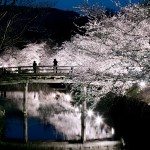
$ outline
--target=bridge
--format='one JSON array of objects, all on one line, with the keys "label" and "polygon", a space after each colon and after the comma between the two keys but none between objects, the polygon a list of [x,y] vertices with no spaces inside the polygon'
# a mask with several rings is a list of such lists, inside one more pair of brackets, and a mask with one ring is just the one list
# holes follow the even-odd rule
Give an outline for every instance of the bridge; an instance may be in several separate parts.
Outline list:
[{"label": "bridge", "polygon": [[28,140],[28,128],[27,117],[28,119],[27,110],[27,105],[29,88],[29,84],[35,83],[40,84],[45,83],[43,84],[56,83],[62,84],[60,83],[68,84],[72,83],[73,73],[74,67],[70,66],[35,66],[20,66],[16,67],[4,67],[0,68],[0,87],[1,97],[7,97],[7,89],[4,87],[12,86],[13,84],[18,85],[16,84],[21,84],[23,88],[23,106],[22,111],[24,115],[24,139],[26,143]]},{"label": "bridge", "polygon": [[56,66],[58,67],[50,66],[36,66],[36,68],[35,68],[32,66],[20,66],[16,67],[6,67],[0,68],[0,85],[16,84],[21,83],[27,83],[25,82],[32,83],[72,83],[73,73],[74,67],[72,66]]}]

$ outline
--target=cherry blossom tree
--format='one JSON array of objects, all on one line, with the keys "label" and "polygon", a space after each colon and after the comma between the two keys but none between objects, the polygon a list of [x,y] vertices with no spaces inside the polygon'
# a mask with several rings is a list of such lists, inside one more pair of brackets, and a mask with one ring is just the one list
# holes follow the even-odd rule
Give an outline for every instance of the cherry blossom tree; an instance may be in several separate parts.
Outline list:
[{"label": "cherry blossom tree", "polygon": [[85,36],[77,35],[71,39],[73,41],[64,43],[60,52],[59,51],[56,56],[63,62],[63,65],[70,64],[77,66],[75,70],[75,81],[95,85],[99,89],[98,96],[105,94],[110,91],[113,91],[119,93],[125,93],[127,89],[131,87],[135,84],[145,80],[149,85],[149,76],[150,64],[149,66],[150,58],[150,45],[149,41],[150,31],[150,25],[149,27],[150,19],[149,6],[143,6],[135,5],[123,8],[120,13],[112,17],[108,17],[102,13],[103,17],[100,19],[95,18],[91,20],[86,26],[87,31]]},{"label": "cherry blossom tree", "polygon": [[[1,65],[6,64],[6,66],[14,65],[32,65],[33,57],[42,65],[48,65],[52,64],[52,61],[55,57],[58,61],[59,65],[67,65],[76,66],[74,70],[74,76],[73,80],[77,83],[84,83],[90,85],[94,85],[92,92],[95,96],[98,92],[97,99],[110,91],[113,91],[119,93],[126,93],[126,90],[133,86],[135,84],[139,84],[142,80],[142,82],[146,82],[147,86],[149,83],[149,73],[150,65],[149,67],[150,57],[150,43],[149,45],[150,28],[149,24],[150,20],[149,6],[143,6],[135,5],[123,8],[120,13],[111,17],[103,14],[101,19],[96,18],[89,21],[89,23],[84,27],[88,30],[85,35],[77,35],[72,38],[70,42],[64,42],[61,47],[55,47],[54,53],[49,54],[53,50],[48,50],[44,48],[46,44],[31,44],[17,54],[15,51],[11,52],[10,50],[4,52],[3,56],[1,58]],[[5,60],[8,53],[11,54],[7,60],[7,63]],[[100,12],[104,13],[103,11]]]}]

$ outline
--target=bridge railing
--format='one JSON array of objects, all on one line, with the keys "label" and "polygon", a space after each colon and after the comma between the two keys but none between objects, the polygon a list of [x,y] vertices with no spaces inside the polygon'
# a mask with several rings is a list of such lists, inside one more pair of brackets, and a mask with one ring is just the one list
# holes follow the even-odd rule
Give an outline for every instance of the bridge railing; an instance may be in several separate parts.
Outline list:
[{"label": "bridge railing", "polygon": [[55,66],[57,67],[51,66],[35,66],[37,67],[29,66],[19,66],[17,67],[4,67],[0,68],[0,74],[67,74],[72,75],[73,73],[74,67],[72,66]]}]

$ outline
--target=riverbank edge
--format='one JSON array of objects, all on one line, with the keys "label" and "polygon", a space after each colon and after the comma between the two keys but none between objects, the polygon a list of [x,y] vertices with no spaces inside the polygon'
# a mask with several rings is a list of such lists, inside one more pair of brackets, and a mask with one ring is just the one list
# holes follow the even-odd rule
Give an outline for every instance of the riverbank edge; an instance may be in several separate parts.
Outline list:
[{"label": "riverbank edge", "polygon": [[5,149],[9,148],[14,149],[26,149],[31,150],[35,149],[44,150],[50,149],[51,150],[107,150],[121,150],[122,148],[122,143],[119,141],[95,141],[82,143],[78,143],[60,142],[31,142],[25,143],[9,142],[5,142],[1,141],[0,144],[1,149]]}]

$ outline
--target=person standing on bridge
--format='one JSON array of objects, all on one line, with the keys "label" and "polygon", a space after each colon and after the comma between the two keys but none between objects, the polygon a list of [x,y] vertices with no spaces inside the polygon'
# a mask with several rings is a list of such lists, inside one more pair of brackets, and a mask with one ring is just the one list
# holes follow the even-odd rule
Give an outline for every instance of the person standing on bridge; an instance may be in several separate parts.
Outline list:
[{"label": "person standing on bridge", "polygon": [[33,63],[33,70],[35,74],[37,71],[37,64],[35,60]]},{"label": "person standing on bridge", "polygon": [[54,58],[53,64],[54,68],[54,72],[57,73],[57,67],[58,61],[55,59]]}]

